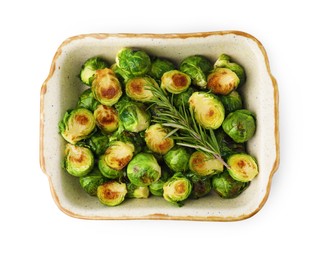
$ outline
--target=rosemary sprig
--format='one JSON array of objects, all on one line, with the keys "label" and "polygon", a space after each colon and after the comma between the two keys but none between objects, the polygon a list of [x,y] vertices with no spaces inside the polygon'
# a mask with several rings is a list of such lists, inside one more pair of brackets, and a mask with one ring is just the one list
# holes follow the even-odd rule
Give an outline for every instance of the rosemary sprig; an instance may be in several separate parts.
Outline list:
[{"label": "rosemary sprig", "polygon": [[168,127],[172,128],[167,137],[172,136],[176,141],[178,145],[195,149],[203,152],[209,155],[213,155],[217,159],[226,167],[229,168],[229,167],[226,163],[221,156],[219,146],[213,130],[209,129],[208,131],[199,125],[195,120],[194,115],[192,111],[186,108],[184,104],[178,110],[173,104],[173,95],[169,98],[160,87],[149,87],[154,96],[153,101],[152,99],[153,104],[157,105],[160,112],[158,116],[153,116],[153,121],[162,125]]}]

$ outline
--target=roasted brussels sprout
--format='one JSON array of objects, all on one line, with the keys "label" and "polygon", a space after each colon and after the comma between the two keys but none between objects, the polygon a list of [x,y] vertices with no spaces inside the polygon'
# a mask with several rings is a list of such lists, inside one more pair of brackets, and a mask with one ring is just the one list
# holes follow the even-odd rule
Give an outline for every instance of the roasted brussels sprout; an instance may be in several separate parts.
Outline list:
[{"label": "roasted brussels sprout", "polygon": [[122,203],[124,200],[127,193],[127,188],[125,183],[121,183],[113,180],[114,181],[108,181],[101,185],[97,188],[97,196],[100,202],[105,205],[108,206],[116,206]]},{"label": "roasted brussels sprout", "polygon": [[233,178],[238,181],[245,182],[251,181],[254,177],[256,177],[259,171],[258,170],[258,166],[256,161],[254,157],[248,154],[235,154],[230,156],[227,160],[228,167],[229,165],[228,171],[232,178]]},{"label": "roasted brussels sprout", "polygon": [[153,77],[153,78],[157,80],[161,80],[161,78],[165,72],[176,69],[176,67],[174,64],[174,63],[167,59],[163,58],[155,58],[152,62],[150,72],[149,70],[149,75]]},{"label": "roasted brussels sprout", "polygon": [[106,150],[104,156],[104,160],[107,165],[111,168],[117,170],[121,170],[129,163],[133,156],[133,154],[135,149],[133,144],[128,142],[117,141],[113,141]]},{"label": "roasted brussels sprout", "polygon": [[216,130],[215,135],[220,148],[220,152],[222,157],[225,158],[235,153],[244,153],[246,150],[245,143],[237,143],[230,138],[223,130],[221,127],[220,129]]},{"label": "roasted brussels sprout", "polygon": [[222,163],[214,157],[206,154],[200,151],[195,151],[190,157],[189,164],[189,168],[190,170],[198,175],[203,176],[210,176],[218,173],[223,171],[224,167]]},{"label": "roasted brussels sprout", "polygon": [[94,156],[90,149],[85,147],[73,145],[73,144],[68,143],[66,144],[64,162],[64,167],[68,173],[74,176],[79,177],[86,175],[93,169],[94,165]]},{"label": "roasted brussels sprout", "polygon": [[166,164],[172,171],[177,172],[185,172],[188,168],[189,161],[190,157],[190,154],[186,148],[178,146],[175,146],[164,155],[164,160]]},{"label": "roasted brussels sprout", "polygon": [[94,133],[91,137],[85,140],[86,145],[87,145],[94,154],[98,156],[104,153],[108,145],[109,141],[109,140],[108,136],[98,131],[99,132]]},{"label": "roasted brussels sprout", "polygon": [[106,69],[98,70],[96,71],[94,80],[93,80],[91,88],[93,94],[96,100],[97,100],[102,104],[107,106],[111,106],[118,102],[123,93],[121,88],[121,84],[115,74],[111,69],[105,68]]},{"label": "roasted brussels sprout", "polygon": [[132,99],[136,101],[145,102],[151,101],[153,97],[153,93],[149,88],[154,87],[158,88],[159,87],[157,83],[153,78],[147,76],[145,77],[137,77],[129,79],[126,83],[125,87],[126,95]]},{"label": "roasted brussels sprout", "polygon": [[183,201],[188,198],[191,192],[192,188],[192,186],[189,180],[181,173],[175,173],[170,179],[166,181],[163,187],[163,196],[165,200],[171,203],[176,205],[181,206],[183,205]]},{"label": "roasted brussels sprout", "polygon": [[119,69],[131,76],[133,77],[144,76],[150,70],[151,66],[151,61],[149,56],[145,51],[139,50],[134,50],[130,48],[123,48],[117,53],[116,58],[116,63]]},{"label": "roasted brussels sprout", "polygon": [[210,60],[207,58],[203,56],[199,55],[193,55],[186,58],[181,62],[180,67],[180,71],[181,71],[185,73],[191,77],[193,85],[198,86],[202,88],[206,88],[207,82],[207,76],[210,72],[212,70],[213,66]]},{"label": "roasted brussels sprout", "polygon": [[72,144],[76,144],[79,141],[89,137],[93,133],[95,129],[96,124],[95,119],[92,112],[85,108],[79,108],[70,110],[65,113],[62,120],[60,121],[58,126],[60,133],[66,141]]},{"label": "roasted brussels sprout", "polygon": [[105,133],[109,133],[113,132],[118,129],[119,123],[119,117],[117,112],[115,108],[100,104],[96,109],[94,112],[94,118],[95,116],[97,126],[101,129],[101,131]]},{"label": "roasted brussels sprout", "polygon": [[184,174],[190,181],[192,185],[192,190],[190,196],[191,198],[196,199],[203,197],[210,193],[210,192],[212,188],[211,181],[211,177],[209,176],[201,176],[196,174],[192,172],[188,172]]},{"label": "roasted brussels sprout", "polygon": [[208,75],[207,82],[207,86],[213,93],[217,94],[226,95],[237,88],[240,85],[244,83],[245,79],[245,74],[243,68],[239,65],[235,63],[230,62],[230,58],[228,55],[222,54],[215,63],[212,72]]},{"label": "roasted brussels sprout", "polygon": [[214,95],[210,93],[202,92],[194,92],[189,99],[189,106],[191,110],[194,114],[195,119],[201,126],[207,129],[216,129],[220,127],[225,117],[225,112],[224,107],[220,100]]},{"label": "roasted brussels sprout", "polygon": [[145,106],[142,103],[131,101],[127,99],[122,99],[116,106],[117,109],[119,114],[119,118],[121,123],[125,130],[132,132],[140,132],[144,130],[149,126],[150,122],[150,115],[149,111],[147,111]]},{"label": "roasted brussels sprout", "polygon": [[85,62],[82,66],[80,73],[80,78],[83,83],[89,86],[91,86],[93,80],[94,80],[97,69],[98,70],[106,68],[109,66],[108,64],[103,58],[99,57],[92,57],[85,61]]},{"label": "roasted brussels sprout", "polygon": [[92,111],[94,111],[100,103],[95,99],[93,94],[91,88],[87,88],[79,97],[79,101],[78,99],[77,107],[80,107],[88,109]]},{"label": "roasted brussels sprout", "polygon": [[236,180],[232,178],[228,172],[229,171],[225,171],[215,176],[212,179],[212,185],[213,189],[220,197],[225,198],[234,198],[241,194],[245,189],[249,186],[250,182],[241,182]]},{"label": "roasted brussels sprout", "polygon": [[235,142],[239,143],[243,143],[247,141],[254,136],[256,128],[256,124],[254,116],[254,114],[248,110],[244,109],[240,109],[242,110],[237,110],[229,114],[228,115],[223,122],[222,127],[226,134],[228,134]]},{"label": "roasted brussels sprout", "polygon": [[115,169],[110,167],[107,163],[105,159],[105,154],[104,154],[100,156],[98,160],[98,167],[100,171],[103,176],[109,179],[119,179],[124,176],[124,171],[121,169]]},{"label": "roasted brussels sprout", "polygon": [[224,106],[226,114],[228,114],[236,110],[242,109],[243,105],[242,100],[240,94],[236,91],[235,90],[226,95],[220,96],[220,99],[222,103]]},{"label": "roasted brussels sprout", "polygon": [[168,92],[175,94],[179,94],[182,92],[186,91],[189,87],[191,83],[191,79],[190,76],[178,70],[172,70],[164,73],[161,79],[161,88],[167,91]]},{"label": "roasted brussels sprout", "polygon": [[127,186],[127,193],[126,197],[131,198],[135,198],[139,199],[148,198],[150,193],[149,192],[149,188],[147,186],[143,186],[141,187],[137,186],[132,183],[128,183]]},{"label": "roasted brussels sprout", "polygon": [[79,178],[79,181],[81,186],[85,192],[92,196],[96,196],[98,186],[102,185],[106,180],[97,167],[94,167],[92,171],[86,175]]},{"label": "roasted brussels sprout", "polygon": [[131,183],[132,183],[137,186],[144,187],[142,186],[147,186],[155,182],[160,178],[161,174],[161,168],[157,161],[153,155],[148,153],[139,153],[130,161],[127,167],[127,176]]},{"label": "roasted brussels sprout", "polygon": [[168,130],[161,125],[159,124],[153,124],[146,129],[145,134],[145,141],[148,148],[152,151],[156,153],[164,155],[165,154],[174,146],[174,141],[173,139],[169,137],[165,138],[168,134]]}]

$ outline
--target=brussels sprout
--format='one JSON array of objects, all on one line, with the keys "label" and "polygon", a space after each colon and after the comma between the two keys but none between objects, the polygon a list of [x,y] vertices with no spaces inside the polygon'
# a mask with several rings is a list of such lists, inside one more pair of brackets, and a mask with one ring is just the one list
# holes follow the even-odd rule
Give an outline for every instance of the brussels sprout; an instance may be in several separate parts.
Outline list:
[{"label": "brussels sprout", "polygon": [[242,143],[247,141],[253,137],[256,129],[256,124],[254,116],[249,110],[243,109],[241,110],[237,110],[229,114],[228,115],[223,122],[222,127],[226,134],[228,134],[234,141],[238,143]]},{"label": "brussels sprout", "polygon": [[107,163],[105,159],[105,154],[104,154],[100,156],[98,162],[98,167],[100,171],[103,176],[109,179],[118,179],[124,176],[124,171],[122,170],[114,169],[110,167]]},{"label": "brussels sprout", "polygon": [[188,178],[187,178],[181,173],[175,173],[170,179],[166,181],[163,187],[163,196],[165,200],[171,203],[176,205],[181,206],[183,205],[183,201],[188,198],[191,192],[192,188],[192,186]]},{"label": "brussels sprout", "polygon": [[117,53],[116,58],[116,63],[119,68],[120,69],[124,72],[135,77],[142,76],[144,75],[150,70],[151,66],[151,61],[149,55],[145,52],[141,50],[134,50],[130,48],[123,48]]},{"label": "brussels sprout", "polygon": [[149,126],[150,122],[150,114],[146,109],[146,108],[142,103],[131,101],[124,99],[123,98],[116,106],[117,109],[119,114],[119,118],[121,123],[125,130],[132,132],[140,132],[144,130]]},{"label": "brussels sprout", "polygon": [[211,61],[205,57],[200,55],[193,55],[186,58],[181,62],[180,67],[180,71],[181,71],[187,74],[191,77],[192,81],[193,84],[202,88],[206,88],[207,82],[207,75],[209,74],[213,67]]},{"label": "brussels sprout", "polygon": [[164,73],[161,79],[161,88],[171,93],[175,94],[179,94],[182,92],[186,91],[189,87],[191,83],[191,78],[186,74],[178,70],[172,70]]},{"label": "brussels sprout", "polygon": [[79,141],[89,137],[93,133],[95,129],[96,124],[95,119],[91,111],[85,108],[79,108],[70,110],[65,113],[63,119],[59,123],[58,127],[60,133],[66,141],[72,144],[76,144]]},{"label": "brussels sprout", "polygon": [[135,77],[134,76],[125,71],[124,71],[118,67],[116,63],[115,63],[110,67],[118,78],[120,82],[122,82],[124,84],[131,78]]},{"label": "brussels sprout", "polygon": [[94,165],[94,156],[92,152],[91,152],[89,148],[78,146],[71,144],[67,143],[66,145],[65,152],[64,163],[64,167],[68,173],[74,176],[79,177],[86,175],[93,169]]},{"label": "brussels sprout", "polygon": [[152,154],[144,153],[139,153],[130,161],[127,167],[127,176],[131,183],[132,183],[137,186],[144,187],[142,186],[147,186],[155,182],[160,178],[161,174],[161,168],[154,156]]},{"label": "brussels sprout", "polygon": [[148,77],[138,77],[130,79],[127,81],[125,87],[126,95],[132,99],[138,101],[143,102],[147,102],[153,99],[153,93],[149,88],[154,87],[158,88],[159,87],[157,83],[154,79],[147,76]]},{"label": "brussels sprout", "polygon": [[220,96],[220,99],[222,103],[224,106],[226,114],[228,114],[236,110],[242,109],[243,105],[241,97],[239,93],[238,92],[234,90],[227,95]]},{"label": "brussels sprout", "polygon": [[212,72],[208,76],[207,82],[207,86],[213,93],[217,94],[226,95],[237,88],[240,85],[244,83],[245,79],[245,73],[243,67],[235,63],[230,62],[230,58],[228,55],[222,54],[215,63]]},{"label": "brussels sprout", "polygon": [[111,69],[105,68],[106,69],[98,70],[96,71],[95,78],[92,83],[91,89],[94,96],[96,100],[98,100],[101,104],[109,106],[111,106],[118,102],[118,101],[122,95],[122,92],[121,85],[118,79],[115,74]]},{"label": "brussels sprout", "polygon": [[109,133],[113,132],[118,129],[119,123],[119,117],[117,112],[115,108],[100,104],[96,109],[94,112],[94,118],[95,116],[97,126],[101,129],[101,131],[105,133]]},{"label": "brussels sprout", "polygon": [[173,139],[169,137],[165,138],[168,134],[168,130],[161,125],[159,124],[153,124],[146,129],[145,134],[145,141],[148,148],[152,151],[156,153],[164,155],[165,154],[174,146],[174,141]]},{"label": "brussels sprout", "polygon": [[214,64],[214,68],[225,68],[229,69],[235,73],[238,77],[240,81],[239,85],[241,85],[245,82],[246,78],[246,75],[243,67],[239,64],[232,62],[231,61],[231,57],[225,54],[221,54]]},{"label": "brussels sprout", "polygon": [[97,196],[100,202],[105,205],[108,206],[116,206],[122,203],[124,200],[127,193],[127,188],[125,183],[121,183],[116,181],[108,181],[101,185],[97,188]]},{"label": "brussels sprout", "polygon": [[135,185],[131,183],[128,183],[127,186],[127,193],[126,197],[131,198],[135,198],[139,199],[148,198],[149,196],[149,188],[146,186],[140,187]]},{"label": "brussels sprout", "polygon": [[85,62],[82,66],[80,73],[80,78],[83,83],[89,86],[91,86],[92,83],[95,77],[96,71],[102,69],[107,68],[108,66],[108,64],[103,58],[99,57],[92,57],[85,61]]},{"label": "brussels sprout", "polygon": [[98,156],[104,153],[108,145],[109,141],[109,140],[108,136],[101,133],[102,132],[98,132],[94,134],[91,137],[86,140],[86,144],[94,154]]},{"label": "brussels sprout", "polygon": [[229,167],[228,171],[232,178],[233,178],[238,181],[245,182],[251,181],[254,177],[256,177],[259,171],[258,170],[258,166],[256,161],[255,158],[250,155],[246,154],[235,154],[231,156],[227,159],[227,163]]},{"label": "brussels sprout", "polygon": [[216,129],[220,127],[225,117],[225,112],[224,107],[220,100],[214,95],[210,93],[200,92],[194,92],[189,99],[189,106],[191,111],[193,111],[196,120],[198,124],[207,129]]},{"label": "brussels sprout", "polygon": [[191,181],[192,186],[192,190],[190,195],[193,199],[197,199],[205,196],[210,193],[212,187],[211,182],[211,177],[209,176],[200,176],[192,172],[189,172],[184,175]]},{"label": "brussels sprout", "polygon": [[168,71],[176,69],[176,67],[172,62],[167,59],[163,58],[157,58],[152,61],[151,68],[148,74],[157,80],[160,80],[164,73]]},{"label": "brussels sprout", "polygon": [[97,167],[94,167],[92,171],[86,175],[79,178],[79,181],[81,186],[85,192],[92,196],[96,196],[98,186],[102,185],[105,181],[106,180],[101,173]]},{"label": "brussels sprout", "polygon": [[183,172],[187,170],[188,168],[189,161],[190,157],[190,154],[187,149],[183,147],[175,146],[164,155],[164,160],[167,165],[172,171],[177,172]]},{"label": "brussels sprout", "polygon": [[121,170],[129,163],[133,156],[133,154],[135,149],[133,144],[128,142],[117,141],[113,141],[109,146],[105,152],[104,157],[104,162],[111,168],[117,170]]},{"label": "brussels sprout", "polygon": [[83,92],[79,97],[78,104],[77,102],[77,107],[80,107],[88,109],[92,111],[94,111],[100,103],[94,98],[91,88],[89,88],[84,91]]},{"label": "brussels sprout", "polygon": [[158,181],[157,181],[153,183],[148,186],[151,194],[155,196],[159,196],[162,197],[163,195],[163,186],[165,182],[169,179],[170,175],[169,171],[165,168],[167,167],[162,166],[161,169],[161,176]]},{"label": "brussels sprout", "polygon": [[220,197],[225,198],[234,198],[241,194],[245,189],[249,186],[250,182],[241,182],[236,180],[232,178],[228,172],[229,171],[225,171],[215,176],[212,179],[212,185],[213,189]]},{"label": "brussels sprout", "polygon": [[210,176],[218,173],[223,171],[224,167],[222,163],[214,157],[206,154],[200,151],[195,151],[190,157],[189,164],[189,168],[190,170],[198,175],[203,176]]},{"label": "brussels sprout", "polygon": [[[189,99],[194,92],[196,91],[193,87],[189,87],[187,90],[179,94],[175,95],[174,95],[173,99],[173,103],[176,108],[178,108],[178,109],[183,107],[183,105],[187,108],[189,108]],[[159,113],[158,114],[159,116]]]},{"label": "brussels sprout", "polygon": [[242,153],[246,151],[246,148],[244,143],[237,143],[232,140],[223,130],[221,127],[220,129],[216,130],[215,136],[220,147],[221,155],[224,158],[235,153]]}]

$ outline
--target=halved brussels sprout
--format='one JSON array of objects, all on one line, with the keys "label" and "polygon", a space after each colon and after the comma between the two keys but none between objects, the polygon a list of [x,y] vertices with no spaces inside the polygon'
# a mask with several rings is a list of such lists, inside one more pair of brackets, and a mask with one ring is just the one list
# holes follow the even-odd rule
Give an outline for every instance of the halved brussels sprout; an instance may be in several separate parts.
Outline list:
[{"label": "halved brussels sprout", "polygon": [[207,75],[209,74],[213,67],[211,61],[207,58],[201,55],[193,55],[186,58],[181,62],[180,67],[180,71],[181,71],[187,74],[191,77],[192,81],[193,84],[202,88],[206,88],[207,82]]},{"label": "halved brussels sprout", "polygon": [[230,138],[223,130],[221,127],[220,129],[216,130],[215,135],[220,148],[220,153],[223,158],[225,158],[235,153],[242,153],[246,151],[246,148],[244,143],[237,143]]},{"label": "halved brussels sprout", "polygon": [[150,70],[151,66],[151,61],[149,56],[145,51],[139,50],[134,50],[130,48],[123,48],[117,53],[116,58],[116,63],[119,68],[120,69],[124,72],[128,73],[134,77],[146,75],[145,74]]},{"label": "halved brussels sprout", "polygon": [[149,192],[149,188],[146,186],[142,186],[142,187],[134,185],[133,183],[128,183],[127,186],[127,193],[126,197],[130,198],[134,198],[141,199],[148,198],[150,193]]},{"label": "halved brussels sprout", "polygon": [[105,163],[111,168],[117,170],[121,170],[129,163],[133,156],[134,151],[135,149],[133,144],[128,142],[117,141],[113,141],[109,146],[105,152],[104,159]]},{"label": "halved brussels sprout", "polygon": [[116,106],[117,109],[119,114],[119,118],[121,123],[125,130],[132,132],[140,132],[144,130],[149,126],[150,122],[150,115],[149,111],[147,111],[145,106],[142,103],[131,101],[127,99],[122,99]]},{"label": "halved brussels sprout", "polygon": [[152,62],[150,72],[149,70],[149,75],[156,79],[157,80],[161,80],[161,78],[165,72],[176,69],[176,66],[170,60],[163,58],[155,58]]},{"label": "halved brussels sprout", "polygon": [[171,93],[175,94],[179,94],[182,92],[186,91],[189,87],[191,83],[191,79],[190,76],[178,70],[172,70],[164,73],[161,79],[161,88]]},{"label": "halved brussels sprout", "polygon": [[90,110],[93,111],[95,110],[100,103],[95,99],[93,94],[91,88],[89,88],[82,92],[82,93],[79,97],[79,99],[77,105],[79,107],[85,108]]},{"label": "halved brussels sprout", "polygon": [[109,166],[105,160],[105,154],[104,154],[100,156],[98,162],[98,167],[100,171],[103,176],[109,179],[119,179],[124,176],[124,171],[122,170],[114,169]]},{"label": "halved brussels sprout", "polygon": [[216,61],[214,65],[214,68],[225,68],[229,69],[235,73],[238,77],[240,81],[239,85],[241,85],[245,82],[246,78],[246,75],[243,67],[239,64],[232,62],[231,63],[231,58],[230,56],[225,54],[221,54]]},{"label": "halved brussels sprout", "polygon": [[223,171],[224,167],[222,163],[219,160],[212,156],[206,154],[200,151],[195,151],[191,156],[189,162],[189,166],[190,170],[198,175],[203,176],[210,176],[218,173]]},{"label": "halved brussels sprout", "polygon": [[142,186],[147,186],[155,182],[160,178],[161,174],[161,168],[154,156],[152,154],[144,153],[139,153],[130,161],[127,167],[127,176],[131,183],[132,183],[137,186],[144,187]]},{"label": "halved brussels sprout", "polygon": [[92,196],[96,196],[98,186],[102,185],[105,181],[106,180],[97,167],[94,167],[92,171],[86,175],[79,178],[79,181],[81,186],[85,192]]},{"label": "halved brussels sprout", "polygon": [[226,114],[228,114],[236,110],[242,109],[243,105],[241,97],[239,93],[238,92],[234,90],[227,95],[220,96],[220,99],[222,103],[224,106]]},{"label": "halved brussels sprout", "polygon": [[175,146],[164,155],[164,160],[167,165],[172,171],[177,172],[185,172],[188,168],[189,161],[190,157],[190,154],[186,148],[178,146]]},{"label": "halved brussels sprout", "polygon": [[255,119],[253,113],[248,110],[244,109],[240,109],[242,110],[237,110],[229,114],[228,115],[225,119],[222,125],[222,127],[226,134],[228,134],[235,142],[239,143],[243,143],[247,141],[253,137],[255,133],[256,128],[256,124]]},{"label": "halved brussels sprout", "polygon": [[113,132],[118,129],[119,123],[119,117],[117,112],[115,108],[100,104],[96,109],[94,112],[94,118],[95,116],[97,126],[101,129],[101,131],[105,133],[109,133]]},{"label": "halved brussels sprout", "polygon": [[230,57],[225,54],[221,54],[214,65],[214,69],[208,76],[207,82],[207,86],[213,93],[217,94],[226,95],[237,88],[240,85],[244,83],[245,79],[245,73],[243,67],[238,64],[230,62]]},{"label": "halved brussels sprout", "polygon": [[215,129],[219,128],[224,120],[225,116],[225,112],[224,107],[220,100],[214,95],[210,93],[202,92],[194,92],[189,99],[189,106],[191,110],[194,114],[194,116],[198,124],[207,129]]},{"label": "halved brussels sprout", "polygon": [[86,175],[93,169],[94,165],[94,156],[90,149],[85,147],[73,145],[73,144],[68,143],[66,144],[64,162],[64,167],[68,173],[74,176],[79,177]]},{"label": "halved brussels sprout", "polygon": [[96,124],[95,119],[92,112],[85,108],[79,108],[70,110],[65,113],[63,119],[59,123],[58,127],[60,133],[66,141],[72,144],[76,144],[79,141],[88,138],[92,134],[95,129]]},{"label": "halved brussels sprout", "polygon": [[156,153],[164,155],[165,154],[174,146],[174,141],[173,139],[169,137],[165,138],[168,134],[168,130],[161,125],[159,124],[153,124],[146,129],[145,134],[145,141],[148,148],[152,151]]},{"label": "halved brussels sprout", "polygon": [[253,180],[255,176],[256,177],[259,172],[257,163],[255,159],[255,158],[248,154],[235,154],[231,156],[227,159],[227,163],[229,167],[228,171],[232,178],[233,178],[238,181],[245,182],[247,182]]},{"label": "halved brussels sprout", "polygon": [[200,176],[192,172],[187,172],[189,173],[185,173],[185,175],[191,182],[192,186],[192,190],[190,195],[193,199],[197,199],[205,196],[209,194],[212,188],[211,181],[211,177],[209,176]]},{"label": "halved brussels sprout", "polygon": [[213,189],[220,197],[225,198],[234,198],[241,194],[245,189],[249,186],[250,182],[241,182],[236,180],[232,178],[228,172],[229,171],[224,171],[224,172],[214,176],[212,179],[212,185]]},{"label": "halved brussels sprout", "polygon": [[118,79],[115,74],[111,69],[106,68],[101,70],[97,70],[95,74],[95,77],[92,83],[91,89],[94,96],[100,103],[104,105],[111,106],[118,102],[118,101],[122,95],[122,92],[121,85]]},{"label": "halved brussels sprout", "polygon": [[124,200],[127,193],[127,188],[125,183],[121,183],[116,181],[108,181],[101,185],[97,188],[97,196],[100,202],[105,205],[108,206],[116,206],[122,203]]},{"label": "halved brussels sprout", "polygon": [[159,87],[157,83],[154,79],[147,76],[145,77],[136,77],[128,80],[126,83],[125,87],[126,95],[132,99],[138,101],[143,102],[147,102],[153,99],[153,93],[149,88],[154,87],[158,88]]},{"label": "halved brussels sprout", "polygon": [[107,135],[105,135],[100,132],[96,132],[89,138],[85,140],[86,144],[94,154],[98,156],[104,153],[108,145],[109,141],[109,139]]},{"label": "halved brussels sprout", "polygon": [[102,69],[107,68],[108,66],[108,64],[103,58],[99,57],[92,57],[85,61],[85,62],[82,66],[80,73],[80,78],[83,83],[89,86],[91,86],[92,83],[95,77],[96,71]]},{"label": "halved brussels sprout", "polygon": [[165,200],[171,203],[176,205],[181,206],[183,205],[183,201],[188,198],[191,192],[192,188],[191,182],[181,173],[175,173],[170,179],[166,181],[163,187],[163,196]]}]

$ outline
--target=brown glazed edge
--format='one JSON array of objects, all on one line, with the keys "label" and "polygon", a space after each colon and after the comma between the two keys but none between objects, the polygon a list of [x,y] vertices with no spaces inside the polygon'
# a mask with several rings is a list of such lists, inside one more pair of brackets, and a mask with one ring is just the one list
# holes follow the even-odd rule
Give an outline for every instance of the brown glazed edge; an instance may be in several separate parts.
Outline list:
[{"label": "brown glazed edge", "polygon": [[[83,34],[71,37],[67,39],[60,45],[55,54],[52,61],[49,73],[41,88],[40,95],[40,137],[39,158],[42,171],[47,175],[52,196],[56,204],[61,211],[70,216],[81,219],[98,220],[174,220],[197,221],[219,221],[223,222],[228,221],[240,221],[251,217],[261,210],[268,198],[270,192],[273,175],[277,171],[280,161],[280,148],[279,125],[279,95],[277,82],[271,72],[268,57],[264,47],[259,40],[245,32],[228,30],[226,31],[202,32],[193,33],[167,34],[153,34],[149,33],[141,34],[124,33],[112,34],[103,33],[93,34]],[[251,39],[258,45],[264,57],[267,71],[270,76],[274,90],[274,108],[275,122],[274,131],[276,147],[276,158],[270,173],[265,195],[261,202],[255,210],[248,214],[243,214],[237,217],[199,216],[171,216],[164,214],[152,214],[139,217],[131,216],[114,217],[100,216],[90,216],[80,215],[68,210],[62,206],[52,184],[51,177],[47,174],[45,165],[44,150],[44,98],[47,88],[47,83],[53,75],[55,71],[57,58],[61,55],[63,47],[72,42],[78,40],[88,37],[98,39],[104,39],[109,37],[124,38],[162,38],[166,39],[179,38],[202,38],[210,36],[226,35],[228,34],[233,34]]]}]

